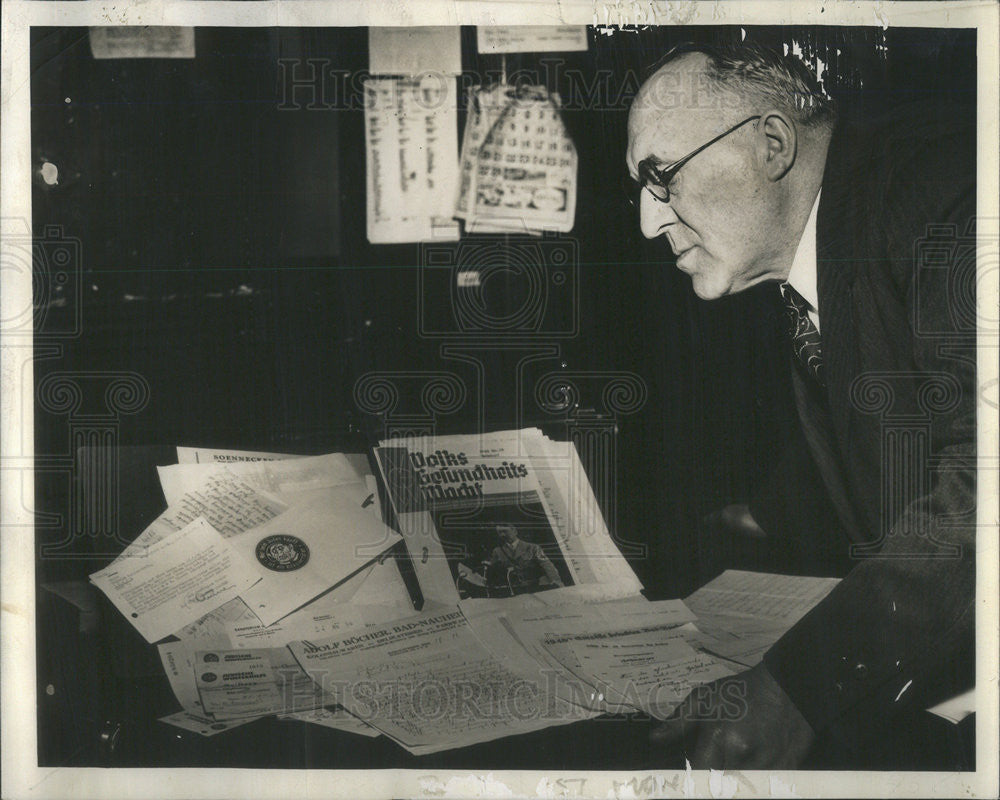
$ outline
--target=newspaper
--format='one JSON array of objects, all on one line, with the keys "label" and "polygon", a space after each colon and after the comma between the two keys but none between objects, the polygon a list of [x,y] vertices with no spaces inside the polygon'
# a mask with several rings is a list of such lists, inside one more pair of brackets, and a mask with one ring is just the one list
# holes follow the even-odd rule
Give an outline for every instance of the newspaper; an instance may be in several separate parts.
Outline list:
[{"label": "newspaper", "polygon": [[424,596],[443,603],[493,601],[544,591],[550,602],[612,599],[639,594],[642,586],[611,538],[573,445],[550,442],[536,429],[467,436],[451,436],[386,440],[374,451],[395,523],[408,546]]}]

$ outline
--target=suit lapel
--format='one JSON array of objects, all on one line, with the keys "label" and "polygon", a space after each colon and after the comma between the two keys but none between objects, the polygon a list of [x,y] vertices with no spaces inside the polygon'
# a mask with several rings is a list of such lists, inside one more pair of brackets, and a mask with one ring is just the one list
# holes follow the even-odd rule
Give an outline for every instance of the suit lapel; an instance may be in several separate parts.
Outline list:
[{"label": "suit lapel", "polygon": [[850,386],[859,369],[857,330],[854,317],[853,287],[857,266],[850,230],[854,227],[846,223],[855,211],[840,186],[834,186],[828,195],[827,184],[836,180],[825,181],[817,221],[817,284],[824,365],[831,416],[836,437],[841,442],[849,441],[851,422]]},{"label": "suit lapel", "polygon": [[871,181],[868,145],[860,130],[846,122],[838,127],[828,154],[817,221],[817,285],[831,426],[840,454],[864,538],[878,539],[882,523],[881,492],[868,490],[883,480],[880,415],[863,411],[853,393],[856,381],[868,372],[874,377],[887,368],[884,357],[886,332],[882,329],[870,279],[879,250],[865,232],[874,230],[870,216],[883,211],[864,189]]},{"label": "suit lapel", "polygon": [[[855,379],[863,370],[859,332],[863,327],[857,317],[856,292],[859,286],[858,277],[865,267],[862,252],[866,244],[857,241],[858,230],[865,230],[857,216],[870,213],[857,193],[863,167],[856,157],[863,152],[854,128],[846,121],[835,132],[827,159],[817,220],[817,285],[830,430],[843,472],[839,482],[846,490],[849,498],[854,494],[849,487],[858,485],[870,468],[855,445],[867,432],[859,430],[860,421],[851,394]],[[852,535],[858,540],[864,540],[867,526],[853,513]]]},{"label": "suit lapel", "polygon": [[843,460],[834,435],[827,403],[819,397],[821,391],[812,378],[806,375],[803,368],[793,359],[791,366],[793,390],[804,436],[827,489],[829,497],[844,529],[853,542],[864,542],[850,498],[850,493]]}]

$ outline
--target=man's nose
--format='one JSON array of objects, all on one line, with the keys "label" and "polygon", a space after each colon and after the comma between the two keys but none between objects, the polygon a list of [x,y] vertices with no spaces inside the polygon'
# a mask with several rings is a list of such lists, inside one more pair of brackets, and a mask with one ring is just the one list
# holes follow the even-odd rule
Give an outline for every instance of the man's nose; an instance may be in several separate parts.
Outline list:
[{"label": "man's nose", "polygon": [[674,224],[677,220],[677,216],[669,202],[662,202],[653,197],[649,191],[643,190],[640,196],[640,227],[643,234],[646,238],[652,239],[663,234],[667,226]]}]

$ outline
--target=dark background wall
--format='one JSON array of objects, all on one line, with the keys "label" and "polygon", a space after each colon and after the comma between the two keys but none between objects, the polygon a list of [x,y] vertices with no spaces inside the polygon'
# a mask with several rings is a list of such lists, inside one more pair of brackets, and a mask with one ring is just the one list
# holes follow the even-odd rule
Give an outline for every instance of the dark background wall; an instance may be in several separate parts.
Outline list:
[{"label": "dark background wall", "polygon": [[[312,453],[335,449],[363,450],[390,428],[411,424],[448,432],[539,424],[558,439],[586,430],[603,431],[587,461],[608,518],[645,586],[658,595],[681,596],[720,570],[728,555],[705,544],[701,520],[711,509],[745,498],[766,472],[784,431],[795,424],[781,342],[783,323],[772,286],[711,304],[697,300],[664,241],[645,242],[621,191],[627,109],[648,65],[679,40],[739,40],[736,28],[664,28],[591,34],[587,53],[510,55],[504,66],[511,81],[544,84],[561,95],[565,121],[579,153],[579,194],[574,231],[556,238],[470,236],[446,251],[473,264],[507,248],[513,263],[539,263],[548,290],[537,325],[512,336],[454,327],[452,299],[426,273],[418,245],[370,246],[365,237],[364,137],[360,75],[368,66],[366,29],[198,29],[192,60],[93,60],[84,28],[32,30],[33,223],[37,274],[35,450],[44,466],[37,479],[38,544],[59,541],[93,509],[82,508],[73,430],[105,414],[109,375],[135,374],[142,400],[111,414],[104,443],[133,446],[185,444]],[[824,85],[844,105],[862,113],[909,101],[974,100],[975,32],[911,29],[779,28],[744,28],[748,37],[778,46],[795,44],[828,65]],[[420,403],[420,382],[396,376],[400,399],[386,417],[355,397],[355,384],[366,373],[452,372],[466,389],[462,401],[429,409]],[[39,580],[83,577],[102,565],[91,536],[39,561]],[[523,276],[512,273],[486,287],[491,312],[501,318],[528,303]],[[500,76],[501,58],[475,54],[475,29],[463,29],[463,87]],[[538,401],[538,382],[559,371],[574,388],[575,405],[555,410]],[[72,372],[83,393],[73,409],[52,400],[45,381]],[[636,401],[608,403],[607,385],[625,374]],[[73,258],[59,286],[54,252],[67,241]],[[126,540],[137,535],[124,511],[105,516]],[[40,169],[46,161],[59,168],[59,184],[46,184]],[[429,327],[449,324],[456,336],[424,335]],[[568,285],[548,281],[569,260]]]}]

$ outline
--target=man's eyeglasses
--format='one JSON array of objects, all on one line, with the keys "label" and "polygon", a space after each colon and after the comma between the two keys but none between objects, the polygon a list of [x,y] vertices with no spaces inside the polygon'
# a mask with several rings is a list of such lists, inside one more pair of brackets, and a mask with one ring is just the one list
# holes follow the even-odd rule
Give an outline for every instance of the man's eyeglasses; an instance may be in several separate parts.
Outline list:
[{"label": "man's eyeglasses", "polygon": [[645,159],[638,164],[638,180],[627,175],[623,180],[623,185],[630,203],[637,208],[640,206],[641,193],[644,188],[659,202],[666,203],[671,199],[669,185],[680,169],[695,156],[710,146],[749,122],[760,119],[760,114],[746,119],[705,143],[673,163],[661,168],[654,166],[653,159]]}]

